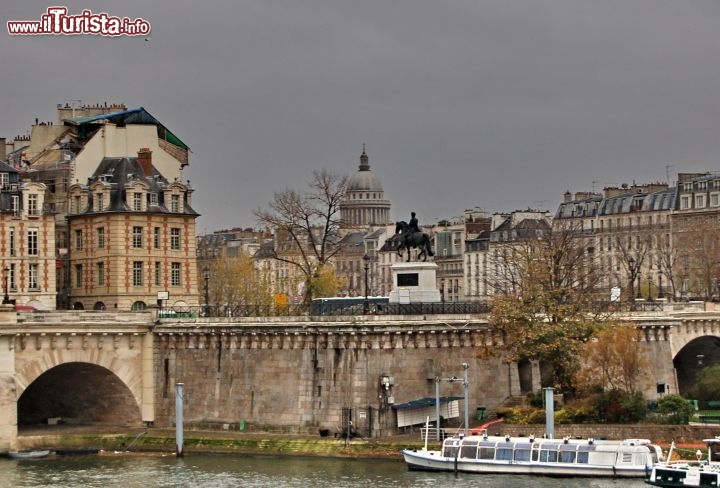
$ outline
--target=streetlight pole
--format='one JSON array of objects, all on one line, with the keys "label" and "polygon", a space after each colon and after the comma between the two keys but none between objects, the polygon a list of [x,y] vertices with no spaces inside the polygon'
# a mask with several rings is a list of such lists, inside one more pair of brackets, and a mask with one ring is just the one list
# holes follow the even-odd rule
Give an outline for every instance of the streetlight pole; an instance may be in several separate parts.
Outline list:
[{"label": "streetlight pole", "polygon": [[10,304],[11,302],[9,296],[9,290],[8,283],[10,267],[6,266],[3,268],[4,272],[4,294],[2,304]]},{"label": "streetlight pole", "polygon": [[364,264],[364,293],[363,312],[366,316],[369,312],[369,303],[368,296],[369,292],[368,281],[368,276],[370,256],[366,254],[362,257]]},{"label": "streetlight pole", "polygon": [[629,288],[628,301],[632,304],[635,295],[634,288],[635,271],[636,261],[632,256],[627,259],[628,266],[628,270],[630,274],[629,279]]},{"label": "streetlight pole", "polygon": [[205,265],[203,269],[204,277],[204,316],[210,316],[209,291],[209,273],[210,271],[208,265]]},{"label": "streetlight pole", "polygon": [[663,271],[661,269],[658,273],[659,284],[658,291],[658,298],[660,299],[664,298],[662,280],[663,275]]}]

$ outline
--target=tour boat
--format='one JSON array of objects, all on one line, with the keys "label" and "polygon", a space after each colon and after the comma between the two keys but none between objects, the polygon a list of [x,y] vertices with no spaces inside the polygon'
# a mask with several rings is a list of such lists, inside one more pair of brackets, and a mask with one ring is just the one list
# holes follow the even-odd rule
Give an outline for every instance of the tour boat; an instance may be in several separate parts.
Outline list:
[{"label": "tour boat", "polygon": [[441,450],[428,450],[427,445],[421,449],[408,449],[401,451],[409,469],[463,472],[474,473],[519,474],[559,476],[626,477],[647,478],[653,466],[662,458],[661,448],[644,439],[630,439],[619,441],[592,439],[579,440],[567,438],[558,439],[488,435],[486,429],[479,430],[475,429],[466,436],[461,434],[447,438],[443,441]]},{"label": "tour boat", "polygon": [[696,462],[688,461],[680,461],[676,462],[670,461],[674,446],[674,442],[671,448],[667,462],[655,464],[646,483],[653,486],[664,487],[693,487],[720,486],[720,437],[703,440],[707,445],[707,458],[703,460],[703,452],[699,449],[696,454],[698,459]]}]

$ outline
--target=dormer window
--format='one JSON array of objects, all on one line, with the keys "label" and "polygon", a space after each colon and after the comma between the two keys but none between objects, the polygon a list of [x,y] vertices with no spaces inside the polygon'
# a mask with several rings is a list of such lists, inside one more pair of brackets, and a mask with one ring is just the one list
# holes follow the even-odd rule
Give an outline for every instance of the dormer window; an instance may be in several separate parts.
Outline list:
[{"label": "dormer window", "polygon": [[142,193],[138,192],[134,192],[133,195],[133,202],[132,207],[134,211],[142,211]]},{"label": "dormer window", "polygon": [[9,187],[9,173],[0,173],[0,188],[4,189]]},{"label": "dormer window", "polygon": [[176,194],[172,194],[174,195],[171,195],[171,212],[175,213],[179,213],[180,211],[180,195]]},{"label": "dormer window", "polygon": [[103,211],[105,207],[104,197],[104,193],[96,193],[95,196],[95,210],[98,211]]},{"label": "dormer window", "polygon": [[28,194],[28,207],[27,211],[29,216],[39,216],[38,194]]},{"label": "dormer window", "polygon": [[158,204],[158,197],[157,193],[150,193],[149,196],[149,204],[152,206],[157,206]]}]

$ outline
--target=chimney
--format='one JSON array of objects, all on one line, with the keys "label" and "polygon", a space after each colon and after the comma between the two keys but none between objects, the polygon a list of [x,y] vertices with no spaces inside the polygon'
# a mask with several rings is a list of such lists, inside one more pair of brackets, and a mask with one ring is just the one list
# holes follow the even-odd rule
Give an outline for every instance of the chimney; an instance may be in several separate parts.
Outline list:
[{"label": "chimney", "polygon": [[152,151],[148,148],[142,148],[138,150],[138,154],[137,158],[140,165],[143,171],[144,176],[148,177],[152,176],[153,172],[152,159]]},{"label": "chimney", "polygon": [[564,202],[568,202],[572,201],[572,194],[569,190],[564,193]]},{"label": "chimney", "polygon": [[0,160],[4,160],[5,159],[7,155],[6,148],[6,138],[4,137],[0,137]]}]

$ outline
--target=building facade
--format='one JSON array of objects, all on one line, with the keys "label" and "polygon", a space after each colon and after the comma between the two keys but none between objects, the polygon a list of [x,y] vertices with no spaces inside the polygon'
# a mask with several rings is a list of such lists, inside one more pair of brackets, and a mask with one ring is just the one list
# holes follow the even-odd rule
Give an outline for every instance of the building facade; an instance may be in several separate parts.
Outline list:
[{"label": "building facade", "polygon": [[69,262],[71,271],[68,285],[70,301],[74,309],[95,309],[142,310],[151,305],[157,305],[159,297],[163,297],[163,306],[179,309],[198,306],[195,221],[198,215],[192,208],[192,188],[178,181],[169,181],[152,165],[152,152],[148,149],[141,149],[136,157],[104,158],[86,184],[75,184],[70,187],[68,221],[70,241]]}]

